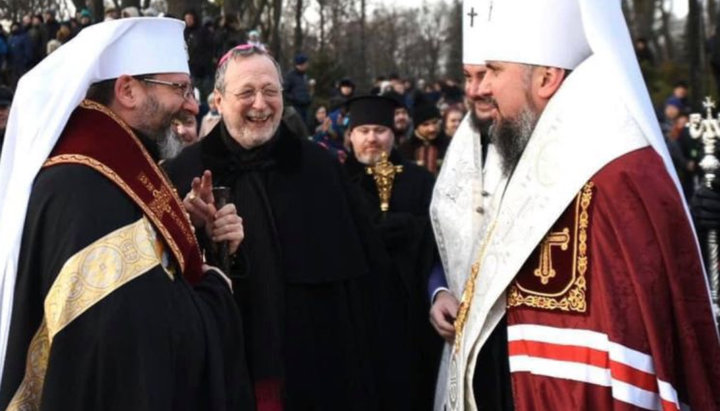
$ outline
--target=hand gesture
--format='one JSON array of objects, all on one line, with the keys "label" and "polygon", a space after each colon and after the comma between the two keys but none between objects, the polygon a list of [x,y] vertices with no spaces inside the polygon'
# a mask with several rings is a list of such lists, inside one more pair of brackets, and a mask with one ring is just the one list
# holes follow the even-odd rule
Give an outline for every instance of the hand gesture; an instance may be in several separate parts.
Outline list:
[{"label": "hand gesture", "polygon": [[201,177],[195,177],[191,183],[191,190],[184,198],[183,203],[190,216],[191,222],[194,227],[206,227],[208,223],[212,222],[217,211],[214,206],[214,199],[212,193],[212,173],[207,169]]}]

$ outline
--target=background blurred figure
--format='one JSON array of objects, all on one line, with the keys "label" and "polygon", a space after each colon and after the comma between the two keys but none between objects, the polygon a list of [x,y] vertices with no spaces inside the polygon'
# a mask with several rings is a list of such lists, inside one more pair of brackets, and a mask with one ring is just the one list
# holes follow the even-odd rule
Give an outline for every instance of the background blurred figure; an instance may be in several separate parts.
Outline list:
[{"label": "background blurred figure", "polygon": [[463,110],[455,106],[450,106],[445,112],[443,118],[441,137],[445,139],[451,139],[454,135],[458,128],[463,118],[464,114]]},{"label": "background blurred figure", "polygon": [[0,154],[2,153],[2,149],[9,112],[13,97],[13,91],[8,87],[4,86],[0,86]]},{"label": "background blurred figure", "polygon": [[247,43],[257,48],[265,51],[266,49],[265,45],[261,42],[260,34],[258,30],[252,30],[248,32],[248,39]]},{"label": "background blurred figure", "polygon": [[340,138],[332,123],[332,120],[328,114],[326,106],[319,106],[316,110],[312,128],[313,134],[312,139],[313,141],[326,149],[343,164],[347,157],[347,149],[345,146],[342,138]]},{"label": "background blurred figure", "polygon": [[182,115],[174,119],[172,123],[171,128],[174,133],[185,146],[192,144],[199,140],[198,133],[198,126],[197,121],[194,115]]},{"label": "background blurred figure", "polygon": [[11,31],[9,39],[9,68],[10,86],[14,88],[21,76],[29,69],[32,56],[32,43],[27,33],[17,21],[11,24]]},{"label": "background blurred figure", "polygon": [[214,91],[208,95],[207,102],[209,110],[203,117],[201,121],[200,130],[198,134],[199,138],[203,138],[204,137],[211,132],[214,127],[218,124],[221,118],[214,100],[215,98]]},{"label": "background blurred figure", "polygon": [[284,94],[287,104],[293,106],[306,124],[308,120],[308,109],[311,103],[311,98],[308,85],[307,70],[309,66],[309,59],[304,53],[298,53],[294,59],[294,68],[285,75],[283,86]]},{"label": "background blurred figure", "polygon": [[428,104],[416,106],[413,115],[413,121],[415,128],[411,137],[399,145],[399,150],[406,160],[425,168],[433,174],[437,174],[442,163],[448,144],[447,140],[440,137],[440,124],[441,116],[439,110],[434,105]]}]

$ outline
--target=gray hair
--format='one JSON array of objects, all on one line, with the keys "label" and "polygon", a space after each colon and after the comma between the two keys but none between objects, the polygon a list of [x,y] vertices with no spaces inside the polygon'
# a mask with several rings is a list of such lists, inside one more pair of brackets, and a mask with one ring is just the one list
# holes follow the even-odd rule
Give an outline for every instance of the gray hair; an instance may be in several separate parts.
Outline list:
[{"label": "gray hair", "polygon": [[270,60],[274,65],[277,71],[279,83],[282,85],[283,81],[283,77],[281,68],[278,62],[268,53],[264,50],[258,47],[250,45],[242,45],[245,46],[250,46],[246,48],[236,47],[227,52],[220,60],[221,64],[216,68],[214,87],[217,90],[223,95],[225,91],[225,75],[228,65],[231,60],[238,60],[250,57],[256,55],[264,56]]}]

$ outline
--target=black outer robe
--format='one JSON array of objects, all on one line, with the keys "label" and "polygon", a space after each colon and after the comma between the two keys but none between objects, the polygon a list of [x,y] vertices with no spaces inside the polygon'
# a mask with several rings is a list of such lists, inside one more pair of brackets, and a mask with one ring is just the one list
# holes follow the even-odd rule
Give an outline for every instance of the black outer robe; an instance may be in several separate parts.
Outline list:
[{"label": "black outer robe", "polygon": [[[287,410],[357,410],[402,409],[406,406],[407,386],[398,363],[398,354],[407,343],[400,318],[402,285],[397,277],[391,275],[380,241],[369,227],[369,218],[356,206],[358,194],[349,183],[339,163],[319,146],[295,136],[282,124],[275,137],[271,157],[273,164],[263,174],[280,252],[284,300],[284,371],[285,405]],[[208,136],[163,165],[182,197],[189,191],[192,178],[200,176],[205,169],[213,171],[213,184],[232,187],[231,203],[242,204],[235,195],[236,176],[244,171],[232,159],[239,146],[227,134],[221,122]],[[252,255],[246,255],[250,265],[256,267]],[[244,284],[233,278],[236,289]],[[262,269],[258,269],[253,272],[262,276]],[[243,210],[238,207],[238,213],[242,218]],[[246,230],[246,238],[254,234]]]},{"label": "black outer robe", "polygon": [[411,344],[407,346],[407,353],[410,364],[408,369],[411,377],[410,397],[411,410],[432,410],[435,387],[443,341],[430,325],[429,316],[430,305],[427,296],[427,287],[429,275],[433,264],[440,263],[430,223],[429,209],[435,177],[425,169],[403,160],[397,151],[393,149],[389,160],[395,165],[402,165],[404,170],[395,176],[388,210],[384,215],[380,209],[380,201],[374,178],[366,173],[366,166],[358,162],[353,154],[349,157],[345,164],[350,180],[360,188],[367,213],[372,216],[373,226],[378,232],[393,263],[393,267],[400,275],[406,288],[405,313],[409,337]]},{"label": "black outer robe", "polygon": [[[56,335],[51,346],[40,410],[232,410],[253,407],[244,359],[235,347],[242,342],[242,328],[238,311],[225,281],[212,271],[194,288],[177,273],[173,281],[161,266],[157,265],[114,291],[71,322]],[[8,348],[0,393],[0,409],[5,409],[24,377],[28,345],[41,324],[44,299],[65,262],[81,250],[101,238],[142,218],[142,211],[113,183],[94,170],[83,165],[55,165],[40,171],[33,185],[22,240]]]}]

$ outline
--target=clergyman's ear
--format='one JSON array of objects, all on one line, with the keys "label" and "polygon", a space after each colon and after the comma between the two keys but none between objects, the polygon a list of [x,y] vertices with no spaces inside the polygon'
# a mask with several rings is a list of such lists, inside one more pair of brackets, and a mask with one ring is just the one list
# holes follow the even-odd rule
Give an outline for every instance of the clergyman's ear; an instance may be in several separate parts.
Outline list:
[{"label": "clergyman's ear", "polygon": [[564,69],[555,67],[542,67],[540,68],[542,76],[537,93],[538,97],[545,99],[550,99],[557,91],[564,80],[566,72]]},{"label": "clergyman's ear", "polygon": [[138,92],[137,88],[139,85],[138,80],[131,76],[127,75],[122,75],[116,79],[114,86],[115,103],[120,105],[125,108],[134,108],[138,103]]},{"label": "clergyman's ear", "polygon": [[217,89],[215,89],[213,93],[214,102],[216,109],[220,115],[221,114],[222,114],[221,104],[223,96],[221,92]]}]

